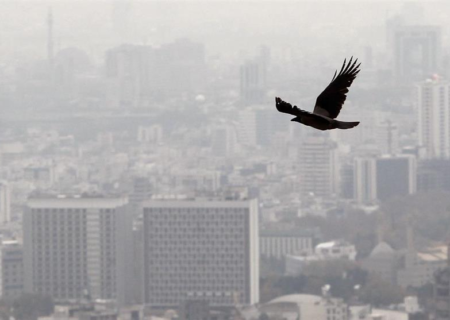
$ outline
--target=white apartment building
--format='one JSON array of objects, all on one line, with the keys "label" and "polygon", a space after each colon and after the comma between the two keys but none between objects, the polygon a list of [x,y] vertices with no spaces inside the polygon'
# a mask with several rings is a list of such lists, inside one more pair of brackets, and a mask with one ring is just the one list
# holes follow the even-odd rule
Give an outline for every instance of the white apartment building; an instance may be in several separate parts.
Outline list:
[{"label": "white apartment building", "polygon": [[435,79],[431,79],[416,85],[416,96],[418,120],[418,139],[419,145],[425,149],[427,158],[450,158],[450,83],[446,81],[442,81],[437,76]]}]

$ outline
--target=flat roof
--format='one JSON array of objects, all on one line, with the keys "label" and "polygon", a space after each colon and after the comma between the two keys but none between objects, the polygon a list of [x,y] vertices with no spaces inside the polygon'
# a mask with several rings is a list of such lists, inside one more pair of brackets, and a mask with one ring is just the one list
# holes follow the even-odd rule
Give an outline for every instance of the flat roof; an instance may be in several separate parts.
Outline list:
[{"label": "flat roof", "polygon": [[195,199],[191,200],[175,200],[172,199],[168,200],[148,200],[143,203],[143,208],[248,208],[251,203],[256,203],[256,200],[207,200],[203,199],[199,200]]},{"label": "flat roof", "polygon": [[128,203],[128,197],[73,197],[52,196],[54,197],[35,197],[28,199],[27,204],[28,208],[113,208],[118,207],[124,205]]}]

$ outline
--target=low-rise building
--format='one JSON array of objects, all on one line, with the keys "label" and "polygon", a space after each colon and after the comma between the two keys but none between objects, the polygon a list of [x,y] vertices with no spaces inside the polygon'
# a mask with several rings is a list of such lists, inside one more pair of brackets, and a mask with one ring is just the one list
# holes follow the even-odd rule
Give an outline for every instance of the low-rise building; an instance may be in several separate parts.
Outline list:
[{"label": "low-rise building", "polygon": [[281,259],[288,255],[299,255],[304,254],[311,255],[313,251],[313,237],[311,233],[306,231],[282,230],[264,230],[260,232],[260,253],[262,257]]}]

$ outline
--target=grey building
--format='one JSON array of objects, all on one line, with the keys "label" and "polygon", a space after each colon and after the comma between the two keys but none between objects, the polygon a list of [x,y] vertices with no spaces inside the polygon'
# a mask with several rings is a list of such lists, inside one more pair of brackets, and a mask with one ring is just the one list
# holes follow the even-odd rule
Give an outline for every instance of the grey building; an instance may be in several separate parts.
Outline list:
[{"label": "grey building", "polygon": [[264,66],[258,61],[248,61],[240,67],[240,91],[241,99],[244,104],[258,104],[263,102],[266,88],[266,72]]},{"label": "grey building", "polygon": [[394,63],[394,68],[396,77],[403,80],[414,81],[421,80],[431,74],[438,72],[440,64],[441,50],[441,31],[439,27],[435,26],[398,26],[392,29],[392,44]]},{"label": "grey building", "polygon": [[262,257],[282,259],[287,255],[299,255],[303,254],[310,255],[314,252],[313,244],[314,236],[313,232],[298,230],[282,230],[278,231],[272,230],[261,231],[260,236],[260,253]]},{"label": "grey building", "polygon": [[417,189],[416,181],[417,175],[417,166],[415,157],[411,156],[399,156],[397,157],[381,157],[376,160],[376,194],[378,199],[382,201],[398,196],[404,196],[415,193]]},{"label": "grey building", "polygon": [[301,185],[303,195],[307,195],[312,193],[317,196],[327,198],[337,195],[339,183],[339,176],[337,146],[328,136],[309,136],[303,139],[299,154]]},{"label": "grey building", "polygon": [[24,290],[24,281],[23,258],[23,246],[16,241],[12,240],[2,241],[0,249],[0,296],[3,298],[14,298],[20,296]]},{"label": "grey building", "polygon": [[256,200],[246,201],[226,201],[204,200],[179,201],[169,200],[152,200],[145,203],[143,207],[144,248],[143,289],[144,302],[154,307],[178,307],[188,300],[205,300],[212,306],[232,307],[237,303],[247,305],[259,302],[259,259],[258,226],[258,206]]},{"label": "grey building", "polygon": [[128,296],[129,277],[133,273],[129,271],[129,256],[133,250],[129,250],[131,235],[131,216],[127,211],[127,199],[119,197],[72,197],[56,196],[29,198],[24,218],[24,243],[25,291],[30,292],[47,294],[53,297],[57,302],[79,300],[88,296],[93,299],[112,299],[121,304],[125,303]]}]

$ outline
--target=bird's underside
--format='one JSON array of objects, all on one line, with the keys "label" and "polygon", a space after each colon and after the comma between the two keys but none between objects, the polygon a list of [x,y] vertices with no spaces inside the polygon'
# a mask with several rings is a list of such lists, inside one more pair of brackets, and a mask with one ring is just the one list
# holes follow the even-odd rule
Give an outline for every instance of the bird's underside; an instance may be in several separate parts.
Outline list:
[{"label": "bird's underside", "polygon": [[276,96],[276,107],[279,112],[290,114],[296,116],[291,121],[299,122],[303,124],[320,130],[343,129],[348,129],[357,126],[360,122],[348,122],[340,121],[335,119],[339,114],[345,101],[348,90],[359,71],[360,64],[356,65],[357,59],[352,63],[352,57],[347,65],[345,61],[338,75],[336,71],[331,82],[323,92],[317,98],[313,113],[303,110],[284,101],[280,98]]}]

